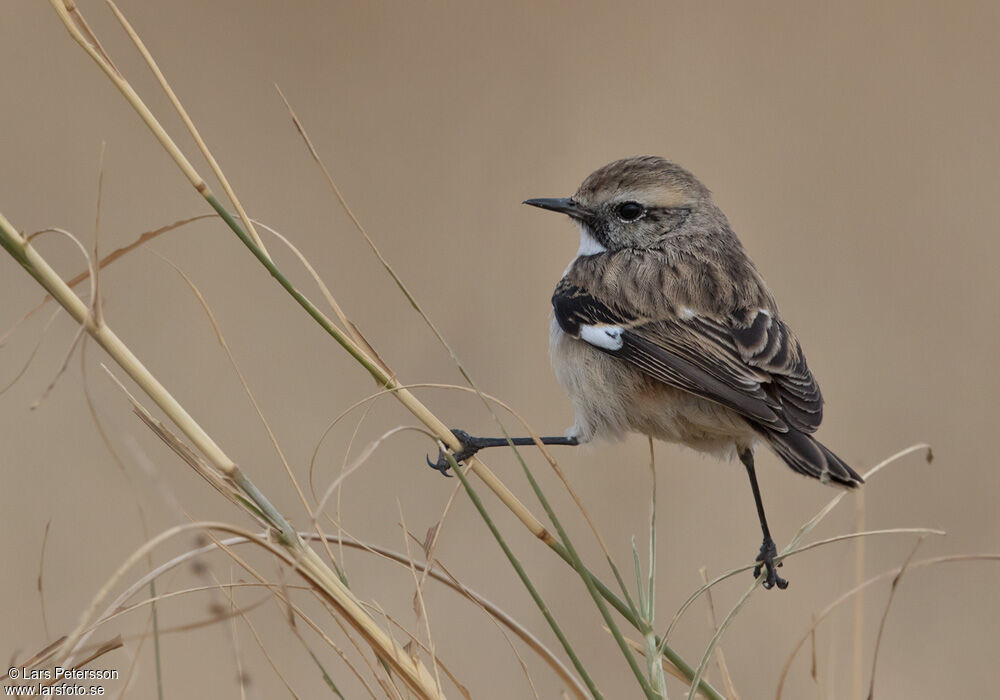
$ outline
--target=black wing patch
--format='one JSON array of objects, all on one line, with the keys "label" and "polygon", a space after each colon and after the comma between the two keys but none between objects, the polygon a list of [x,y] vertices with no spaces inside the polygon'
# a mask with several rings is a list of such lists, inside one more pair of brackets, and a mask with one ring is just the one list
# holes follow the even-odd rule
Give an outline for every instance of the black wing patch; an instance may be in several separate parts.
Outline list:
[{"label": "black wing patch", "polygon": [[770,391],[781,404],[787,419],[795,427],[805,432],[812,433],[818,428],[822,420],[823,399],[818,384],[809,369],[800,345],[794,335],[783,321],[760,309],[733,315],[731,333],[734,342],[746,363],[767,373],[771,379]]},{"label": "black wing patch", "polygon": [[582,289],[563,279],[558,285],[552,298],[555,316],[563,331],[572,336],[578,337],[582,325],[608,324],[621,326],[635,324],[639,317],[628,314],[625,310],[608,306],[602,303]]},{"label": "black wing patch", "polygon": [[655,379],[729,407],[770,431],[785,432],[790,426],[805,432],[814,432],[822,417],[822,398],[796,339],[784,323],[759,310],[736,315],[726,323],[691,314],[665,320],[649,319],[600,301],[581,288],[562,280],[552,300],[556,318],[564,332],[579,338],[581,326],[606,324],[621,327],[621,347],[613,350],[595,345],[598,349],[621,358]]}]

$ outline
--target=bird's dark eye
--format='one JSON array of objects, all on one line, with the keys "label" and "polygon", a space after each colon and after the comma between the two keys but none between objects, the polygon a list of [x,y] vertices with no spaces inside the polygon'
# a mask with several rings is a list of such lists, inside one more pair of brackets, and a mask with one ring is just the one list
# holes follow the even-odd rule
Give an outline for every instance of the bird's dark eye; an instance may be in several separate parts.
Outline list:
[{"label": "bird's dark eye", "polygon": [[616,207],[616,211],[619,217],[625,221],[634,221],[644,214],[645,211],[642,205],[633,201],[629,201],[621,204]]}]

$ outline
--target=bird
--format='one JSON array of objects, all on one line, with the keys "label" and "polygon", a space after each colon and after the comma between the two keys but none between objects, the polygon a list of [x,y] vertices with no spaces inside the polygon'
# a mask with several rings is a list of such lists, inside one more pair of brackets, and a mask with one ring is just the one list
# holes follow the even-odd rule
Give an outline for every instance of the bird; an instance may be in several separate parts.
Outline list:
[{"label": "bird", "polygon": [[[638,433],[727,460],[739,459],[747,470],[763,537],[753,572],[765,588],[786,588],[789,582],[777,574],[777,549],[768,527],[755,469],[754,452],[765,444],[795,472],[849,490],[864,484],[862,477],[812,435],[822,422],[824,400],[797,338],[780,314],[776,300],[708,189],[690,171],[662,157],[646,155],[617,160],[591,173],[571,197],[527,199],[524,204],[568,215],[579,230],[580,246],[551,297],[550,358],[556,376],[573,404],[575,421],[565,436],[541,438],[544,444],[576,445]],[[453,457],[460,462],[485,447],[534,443],[531,438],[478,438],[456,429],[462,448]],[[447,463],[441,454],[434,466],[443,471]]]}]

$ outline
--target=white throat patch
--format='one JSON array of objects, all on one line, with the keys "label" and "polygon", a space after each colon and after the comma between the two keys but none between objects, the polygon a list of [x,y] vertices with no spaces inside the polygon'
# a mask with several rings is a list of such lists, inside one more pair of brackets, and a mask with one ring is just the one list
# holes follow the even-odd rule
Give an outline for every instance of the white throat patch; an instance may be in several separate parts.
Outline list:
[{"label": "white throat patch", "polygon": [[593,255],[605,252],[608,250],[597,241],[589,231],[586,226],[581,223],[577,222],[580,233],[580,244],[576,257]]}]

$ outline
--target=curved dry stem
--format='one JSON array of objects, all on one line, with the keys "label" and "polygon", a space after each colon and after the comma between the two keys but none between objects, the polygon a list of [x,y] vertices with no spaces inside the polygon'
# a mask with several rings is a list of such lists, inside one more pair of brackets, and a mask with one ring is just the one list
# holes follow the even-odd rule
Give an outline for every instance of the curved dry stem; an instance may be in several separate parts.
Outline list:
[{"label": "curved dry stem", "polygon": [[46,523],[43,535],[39,560],[39,566],[37,578],[37,591],[39,596],[39,600],[44,633],[47,640],[51,637],[46,610],[43,580],[45,565],[45,556],[50,529],[51,523],[51,517]]},{"label": "curved dry stem", "polygon": [[68,367],[74,353],[81,340],[85,336],[86,329],[85,325],[79,325],[69,346],[66,351],[62,362],[55,375],[38,398],[30,404],[29,408],[34,411],[46,400]]},{"label": "curved dry stem", "polygon": [[436,667],[438,666],[452,682],[463,696],[471,699],[468,691],[455,675],[441,659],[437,657],[433,647],[425,644],[412,632],[397,619],[380,608],[378,609],[387,623],[398,628],[401,632],[407,636],[411,643],[418,647],[430,656]]},{"label": "curved dry stem", "polygon": [[[271,596],[281,603],[283,612],[287,612],[285,618],[293,632],[305,646],[305,642],[294,623],[296,615],[319,635],[324,642],[337,653],[366,689],[371,693],[368,684],[339,647],[324,631],[321,627],[292,602],[287,594],[289,587],[283,579],[278,585],[270,589]],[[264,576],[260,573],[230,547],[215,538],[209,531],[208,535],[220,549],[241,567],[262,583],[267,582]],[[323,591],[314,586],[310,590],[321,602],[341,628],[350,637],[348,630],[341,622],[342,610],[326,595],[322,595]],[[297,559],[296,564],[306,558]]]},{"label": "curved dry stem", "polygon": [[[288,613],[286,620],[297,638],[305,647],[305,642],[294,623],[296,616],[304,622],[338,655],[372,697],[374,695],[368,683],[332,638],[327,635],[324,629],[291,600],[286,593],[290,586],[283,582],[269,590],[271,597],[279,601]],[[259,582],[265,582],[264,577],[239,557],[228,547],[221,542],[216,541],[220,549],[227,553],[230,557],[257,578]],[[329,604],[329,599],[319,595],[320,600],[346,635],[350,636],[348,629],[340,620],[340,615],[335,606]],[[312,587],[312,593],[317,594],[316,588]],[[359,648],[359,653],[365,654]]]},{"label": "curved dry stem", "polygon": [[[233,541],[237,544],[249,542],[262,547],[292,567],[300,567],[304,561],[308,561],[308,555],[297,561],[286,551],[261,536],[244,529],[224,523],[202,522],[177,526],[146,543],[128,560],[102,589],[91,606],[91,611],[128,569],[139,559],[167,539],[188,530],[199,529],[207,533],[214,543],[192,551],[152,571],[117,597],[101,616],[83,630],[74,646],[78,649],[101,624],[114,617],[126,601],[160,575],[193,557],[215,548],[223,550],[242,567],[262,583],[266,583],[263,577],[246,562],[229,549],[227,544],[212,537],[211,532],[215,530],[238,535]],[[282,598],[282,602],[290,607],[318,634],[332,647],[336,649],[336,645],[315,622],[280,593],[285,584],[272,586],[271,593]],[[83,621],[80,627],[69,636],[62,648],[70,648],[70,643],[84,625]],[[392,657],[398,670],[403,654],[397,654]],[[325,602],[334,603],[330,596],[324,596]],[[439,694],[424,694],[428,697],[444,697]],[[317,586],[314,581],[311,590],[317,593]],[[340,607],[334,604],[334,609]]]},{"label": "curved dry stem", "polygon": [[[504,623],[494,616],[473,597],[465,596],[477,606],[498,629],[509,647],[514,654],[522,668],[527,680],[534,692],[534,685],[531,679],[526,663],[510,637],[504,627]],[[575,693],[578,700],[585,700],[585,696],[582,688],[577,685],[570,683],[569,688]],[[461,585],[453,575],[439,563],[437,564],[452,580],[457,585],[461,587]],[[436,562],[432,562],[423,568],[423,577],[425,578],[431,572],[431,566]],[[537,691],[535,694],[537,700]],[[460,589],[454,589],[460,591]]]},{"label": "curved dry stem", "polygon": [[[304,127],[280,89],[276,87],[289,112],[296,128],[302,137],[312,157],[320,167],[329,186],[340,204],[379,262],[452,359],[460,373],[479,397],[502,431],[506,434],[506,430],[490,404],[493,399],[482,392],[462,363],[454,350],[376,245],[348,204],[312,143]],[[616,568],[610,551],[584,505],[557,462],[542,444],[537,433],[533,431],[525,420],[508,406],[501,404],[523,424],[577,506],[611,566]],[[475,472],[483,478],[477,466],[478,460],[474,458],[468,462]],[[445,444],[455,450],[451,440],[444,439]],[[511,445],[519,459],[517,448]],[[433,431],[435,426],[425,422]],[[438,433],[442,438],[451,436]],[[540,532],[535,534],[546,539]]]},{"label": "curved dry stem", "polygon": [[195,125],[142,40],[112,0],[106,0],[106,2],[154,75],[182,120],[222,186],[224,191],[236,209],[249,234],[257,245],[267,254],[267,250],[256,231],[234,191]]},{"label": "curved dry stem", "polygon": [[[313,481],[313,476],[318,453],[325,439],[337,424],[353,411],[382,397],[399,391],[417,388],[436,388],[457,390],[478,395],[482,400],[495,403],[509,413],[520,422],[524,429],[534,440],[536,445],[557,474],[563,479],[564,485],[592,530],[604,553],[607,561],[618,576],[613,559],[596,526],[580,500],[575,493],[556,462],[540,439],[537,433],[522,415],[506,403],[494,396],[485,393],[474,387],[436,383],[419,383],[421,384],[401,385],[383,389],[356,402],[342,412],[327,426],[314,449],[310,462],[309,477],[310,488],[315,498],[315,487]],[[446,514],[454,496],[454,491],[441,518]],[[432,545],[436,542],[438,533],[435,531]],[[491,414],[498,419],[491,409]],[[512,448],[517,454],[517,447]]]},{"label": "curved dry stem", "polygon": [[[800,527],[789,543],[775,559],[780,561],[801,551],[805,551],[821,544],[818,542],[803,548],[795,549],[795,545],[818,525],[841,500],[849,492],[841,491],[832,499],[812,518]],[[661,640],[661,645],[666,645],[674,628],[679,620],[687,610],[704,592],[722,581],[745,571],[755,569],[755,563],[745,566],[736,568],[719,576],[696,589],[685,601],[675,614]],[[926,450],[929,459],[931,447],[923,442],[906,448],[885,459],[863,475],[866,481],[892,463],[916,451]],[[867,533],[855,533],[830,540],[837,541],[853,537],[863,536]],[[877,534],[894,531],[877,531]]]},{"label": "curved dry stem", "polygon": [[[334,326],[330,320],[289,282],[267,255],[225,210],[203,180],[129,83],[110,63],[80,29],[70,14],[67,4],[71,0],[49,0],[51,4],[73,38],[106,74],[149,128],[194,187],[218,213],[271,274],[308,314],[312,317],[381,384],[390,387],[399,384],[391,372],[386,372],[384,364],[374,360],[369,353],[370,346],[363,347]],[[471,458],[468,465],[518,519],[537,537],[551,546],[556,546],[557,542],[544,526],[485,464],[479,458]],[[459,450],[462,446],[446,425],[414,396],[404,389],[394,394],[402,404],[452,450]]]},{"label": "curved dry stem", "polygon": [[100,260],[99,250],[100,230],[102,207],[104,171],[104,163],[106,147],[106,142],[102,141],[100,154],[98,172],[97,197],[94,234],[93,241],[93,254],[88,260],[91,266],[91,271],[93,288],[92,299],[92,312],[97,323],[103,323],[103,308],[100,289],[100,280],[99,267],[93,263]]},{"label": "curved dry stem", "polygon": [[879,626],[873,653],[872,665],[868,698],[873,698],[877,666],[880,648],[885,627],[891,607],[893,601],[900,581],[917,550],[923,542],[924,538],[920,537],[905,559],[899,571],[893,579],[890,590]]},{"label": "curved dry stem", "polygon": [[318,515],[323,512],[330,497],[343,483],[345,479],[366,463],[367,461],[384,441],[396,434],[409,431],[417,432],[427,436],[433,440],[434,436],[424,429],[411,426],[399,426],[386,432],[368,445],[349,467],[336,478],[325,491],[316,508],[315,513],[311,513],[314,525],[317,523]]},{"label": "curved dry stem", "polygon": [[688,700],[694,700],[697,694],[701,679],[719,642],[732,621],[745,605],[753,593],[763,580],[764,574],[762,573],[740,598],[723,620],[711,639],[696,670],[687,695]]},{"label": "curved dry stem", "polygon": [[[153,230],[142,233],[136,240],[129,244],[118,248],[99,260],[96,267],[101,270],[148,242],[167,232],[171,231],[197,221],[210,218],[219,218],[217,213],[199,215],[180,220]],[[46,294],[39,303],[34,306],[0,337],[0,348],[5,344],[13,332],[32,317],[54,298],[51,294]],[[89,268],[77,274],[66,282],[67,286],[74,288],[83,281],[92,278],[91,269]]]},{"label": "curved dry stem", "polygon": [[252,621],[246,613],[246,607],[241,607],[237,611],[242,621],[246,624],[265,659],[272,670],[282,683],[293,700],[299,700],[299,696],[294,690],[288,680],[278,667],[271,655]]},{"label": "curved dry stem", "polygon": [[[90,298],[95,312],[94,316],[96,322],[100,323],[100,315],[96,312],[101,308],[98,301],[99,291],[94,260],[82,242],[72,233],[62,228],[50,227],[35,232],[25,237],[25,243],[29,244],[36,238],[49,233],[55,233],[66,237],[78,247],[87,262],[91,280],[90,291]],[[73,339],[56,374],[38,398],[29,406],[33,411],[44,402],[54,388],[61,376],[65,373],[74,351],[86,330],[86,324],[78,321],[78,326]]]},{"label": "curved dry stem", "polygon": [[24,364],[7,385],[0,389],[0,397],[14,386],[27,371],[38,352],[51,326],[62,310],[58,308],[46,322],[38,339],[29,354]]},{"label": "curved dry stem", "polygon": [[[370,685],[355,665],[343,650],[329,636],[324,633],[312,619],[307,617],[301,609],[295,609],[296,613],[315,631],[338,656],[359,681],[373,700],[376,696]],[[344,625],[333,609],[321,598],[320,601],[347,638],[355,648],[378,682],[381,683],[376,668],[351,632],[351,628]],[[305,641],[295,624],[291,624],[291,628],[302,644],[308,649]]]},{"label": "curved dry stem", "polygon": [[[310,587],[305,585],[279,584],[255,581],[240,581],[229,583],[214,583],[161,593],[144,599],[138,602],[115,609],[90,624],[86,632],[91,632],[106,624],[144,608],[164,601],[197,593],[236,588],[266,588],[270,590],[279,590],[283,588],[306,591],[312,591]],[[160,630],[162,635],[189,631],[227,621],[233,616],[241,613],[237,612],[221,612],[212,616],[211,618]],[[272,597],[268,595],[244,607],[243,611],[247,611],[258,607]],[[78,644],[78,651],[83,651],[88,648],[83,644]]]},{"label": "curved dry stem", "polygon": [[[804,552],[833,543],[874,536],[904,534],[933,535],[945,536],[946,531],[929,528],[889,528],[884,529],[850,533],[835,536],[814,542],[783,553],[774,560],[780,562]],[[694,600],[706,593],[712,588],[723,581],[755,568],[756,564],[750,564],[726,572],[705,583],[687,600],[673,620],[664,635],[663,640],[668,639],[679,619]]]},{"label": "curved dry stem", "polygon": [[[118,469],[119,474],[123,477],[129,490],[133,494],[132,499],[135,505],[141,527],[143,539],[150,539],[149,524],[137,488],[113,444],[100,417],[95,403],[90,391],[89,376],[87,369],[87,343],[90,336],[85,336],[82,343],[80,353],[80,372],[81,384],[86,405],[98,435]],[[148,565],[152,566],[151,558]]]},{"label": "curved dry stem", "polygon": [[[722,647],[717,645],[716,652],[716,665],[723,684],[731,700],[740,700],[734,684],[726,662]],[[709,588],[705,593],[707,613],[709,626],[713,634],[717,632],[719,628],[718,622],[711,590]],[[703,566],[699,569],[699,574],[702,579],[703,583],[708,583],[707,568]]]},{"label": "curved dry stem", "polygon": [[[22,325],[27,321],[41,308],[42,304],[40,304],[24,315],[19,319],[6,331],[0,336],[0,348],[4,347],[11,336]],[[50,297],[46,296],[46,300]]]},{"label": "curved dry stem", "polygon": [[[422,590],[412,554],[410,548],[409,532],[407,528],[402,506],[397,496],[397,507],[400,518],[400,525],[407,561],[407,565],[413,579],[415,587],[415,595],[414,604],[417,620],[423,622],[427,639],[427,646],[425,647],[430,655],[439,689],[441,688],[441,684],[435,645],[431,629],[429,616],[424,599]],[[423,646],[416,637],[403,628],[406,633],[417,643]]]},{"label": "curved dry stem", "polygon": [[[128,254],[166,233],[205,219],[219,218],[217,213],[198,215],[175,221],[171,223],[143,233],[131,243],[120,247],[101,258],[96,266],[97,270],[103,270]],[[84,270],[66,282],[69,287],[73,288],[83,281],[91,277],[91,270]],[[26,319],[52,299],[51,295],[46,295],[41,302],[28,313]]]},{"label": "curved dry stem", "polygon": [[[540,657],[567,685],[576,697],[581,699],[589,696],[586,690],[552,650],[513,617],[488,599],[462,583],[438,562],[435,569],[419,562],[412,562],[418,571],[427,572],[428,576],[468,599],[510,630]],[[160,565],[132,583],[108,605],[97,619],[98,624],[113,615],[138,593],[148,587],[149,582],[190,561],[213,551],[259,541],[259,536],[244,530],[244,534],[209,544],[183,553]],[[353,539],[336,538],[330,534],[323,537],[349,548],[367,552],[403,566],[410,566],[409,560],[405,555],[383,547]],[[299,532],[302,538],[308,540],[320,540],[319,535],[309,532]],[[254,535],[250,539],[245,534]]]},{"label": "curved dry stem", "polygon": [[218,341],[262,424],[277,455],[284,468],[287,475],[307,512],[312,516],[309,504],[276,437],[257,400],[237,362],[225,338],[210,306],[198,287],[184,271],[170,260],[155,251],[151,252],[171,267],[183,280],[197,299],[206,315]]},{"label": "curved dry stem", "polygon": [[[70,14],[70,8],[77,9],[71,0],[49,0],[52,6],[73,38],[101,69],[117,88],[150,129],[154,135],[178,166],[195,189],[202,193],[210,192],[207,185],[128,82],[112,63],[110,59],[103,50],[98,50],[99,43],[93,33],[88,31],[89,36],[85,35]],[[75,16],[82,19],[82,15],[76,10]]]},{"label": "curved dry stem", "polygon": [[[256,224],[277,238],[294,254],[315,282],[325,300],[337,316],[344,328],[352,337],[357,344],[367,348],[377,357],[374,351],[352,322],[348,319],[342,308],[333,296],[328,287],[306,257],[288,238],[272,227],[257,220],[253,220]],[[378,358],[380,364],[386,372],[391,373],[382,361]]]},{"label": "curved dry stem", "polygon": [[463,486],[459,481],[453,488],[437,521],[428,530],[424,540],[420,543],[424,552],[425,559],[428,563],[422,574],[419,585],[423,586],[429,573],[436,563],[435,556],[436,549],[445,523],[455,501]]},{"label": "curved dry stem", "polygon": [[[805,523],[794,535],[785,549],[789,549],[793,547],[806,535],[813,530],[840,501],[851,492],[843,490],[834,498],[810,520]],[[926,459],[929,463],[933,457],[930,444],[919,443],[906,448],[887,458],[867,471],[863,476],[866,482],[887,466],[912,453],[924,450]]]},{"label": "curved dry stem", "polygon": [[[855,598],[853,626],[852,661],[852,697],[861,699],[863,692],[864,634],[864,598],[861,594]],[[854,572],[855,584],[861,583],[865,578],[866,540],[858,539],[854,547]],[[866,494],[862,488],[857,495],[854,502],[854,530],[859,531],[865,529],[866,516]],[[813,667],[813,675],[815,684],[819,687],[820,683],[816,670],[817,666],[815,661],[816,649],[815,634],[812,639]]]},{"label": "curved dry stem", "polygon": [[[203,531],[214,529],[239,535],[271,549],[272,545],[253,533],[226,523],[206,521],[201,521],[174,526],[147,541],[132,553],[126,560],[106,581],[94,596],[91,602],[85,610],[78,625],[67,637],[61,648],[62,658],[67,665],[71,665],[73,656],[79,647],[86,639],[86,634],[101,602],[133,566],[163,543],[179,534],[195,529]],[[283,557],[290,559],[286,553],[277,548],[276,553]]]},{"label": "curved dry stem", "polygon": [[[819,615],[815,616],[811,625],[797,643],[782,669],[776,691],[776,700],[781,700],[784,685],[793,662],[798,653],[822,621],[843,603],[851,599],[861,591],[885,579],[898,576],[904,568],[901,566],[894,569],[876,575],[855,586],[830,603]],[[948,563],[975,561],[993,561],[1000,562],[1000,553],[976,553],[970,554],[947,555],[925,559],[910,563],[907,568],[911,570]]]}]

